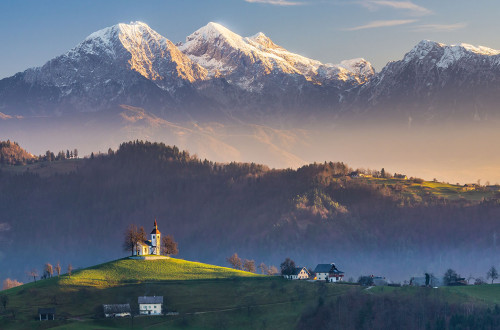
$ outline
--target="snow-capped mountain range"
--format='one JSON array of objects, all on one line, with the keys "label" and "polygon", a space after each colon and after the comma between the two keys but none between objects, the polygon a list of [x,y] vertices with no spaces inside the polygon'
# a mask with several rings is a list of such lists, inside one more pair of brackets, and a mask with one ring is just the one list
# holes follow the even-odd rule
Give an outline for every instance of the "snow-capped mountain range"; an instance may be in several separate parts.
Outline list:
[{"label": "snow-capped mountain range", "polygon": [[498,102],[500,85],[500,51],[463,44],[449,46],[430,41],[421,41],[401,61],[391,62],[377,74],[370,63],[363,59],[346,60],[338,64],[327,64],[289,52],[262,33],[249,37],[243,37],[216,23],[210,23],[188,36],[185,42],[175,45],[142,22],[133,22],[129,24],[118,24],[93,33],[77,46],[66,53],[51,60],[41,67],[30,69],[0,81],[0,112],[6,116],[57,115],[67,113],[103,111],[123,104],[142,107],[153,113],[170,118],[210,119],[220,116],[252,119],[275,115],[328,113],[334,115],[347,115],[351,113],[378,114],[382,111],[388,114],[416,118],[430,119],[459,113],[467,118],[484,119],[493,114],[492,106]]},{"label": "snow-capped mountain range", "polygon": [[187,37],[186,42],[179,44],[179,49],[192,60],[207,69],[211,77],[225,77],[227,81],[231,82],[244,89],[261,90],[264,86],[258,82],[266,76],[273,74],[295,75],[311,82],[321,84],[333,81],[347,82],[351,80],[353,84],[365,83],[374,73],[372,65],[363,59],[357,59],[345,61],[338,65],[326,64],[292,53],[277,45],[262,32],[250,37],[241,37],[219,24],[211,22]]}]

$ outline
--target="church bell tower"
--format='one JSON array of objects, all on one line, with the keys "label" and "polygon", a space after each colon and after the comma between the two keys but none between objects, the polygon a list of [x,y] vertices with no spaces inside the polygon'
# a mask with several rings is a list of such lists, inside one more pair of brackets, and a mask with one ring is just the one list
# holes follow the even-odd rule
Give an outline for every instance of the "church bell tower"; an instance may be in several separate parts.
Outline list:
[{"label": "church bell tower", "polygon": [[156,255],[160,255],[161,245],[161,234],[157,227],[157,222],[155,218],[154,224],[154,228],[152,232],[151,233],[151,249],[150,254]]}]

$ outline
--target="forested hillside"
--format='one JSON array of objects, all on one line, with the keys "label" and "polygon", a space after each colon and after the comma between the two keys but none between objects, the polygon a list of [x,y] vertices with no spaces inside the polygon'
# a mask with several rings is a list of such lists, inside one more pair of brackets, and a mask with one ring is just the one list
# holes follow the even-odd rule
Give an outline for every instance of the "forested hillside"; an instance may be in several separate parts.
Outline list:
[{"label": "forested hillside", "polygon": [[16,143],[9,140],[7,141],[0,141],[0,165],[22,165],[33,162],[37,158],[30,154],[23,149]]},{"label": "forested hillside", "polygon": [[4,169],[0,174],[0,230],[2,278],[9,277],[27,281],[25,272],[33,268],[41,268],[44,262],[71,263],[75,266],[86,266],[127,255],[122,249],[123,233],[130,223],[144,227],[149,232],[156,217],[161,234],[172,234],[178,242],[181,258],[224,265],[226,257],[236,252],[242,257],[277,266],[286,257],[292,257],[298,264],[314,267],[316,263],[334,262],[346,273],[346,277],[376,273],[396,280],[427,271],[439,274],[447,267],[453,267],[465,276],[471,273],[483,276],[497,254],[496,236],[499,231],[500,206],[494,194],[478,200],[463,198],[445,198],[410,180],[352,178],[347,175],[352,169],[342,163],[313,164],[294,170],[272,170],[263,165],[234,163],[220,164],[198,159],[187,152],[161,144],[136,141],[122,144],[117,151],[80,160],[70,173],[58,173],[40,176],[32,169],[23,172]]}]

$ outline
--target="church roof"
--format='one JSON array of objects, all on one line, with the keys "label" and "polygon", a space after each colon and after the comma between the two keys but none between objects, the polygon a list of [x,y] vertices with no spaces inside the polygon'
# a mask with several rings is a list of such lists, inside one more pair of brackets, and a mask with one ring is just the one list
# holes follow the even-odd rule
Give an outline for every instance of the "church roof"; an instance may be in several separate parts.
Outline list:
[{"label": "church roof", "polygon": [[159,230],[157,228],[157,223],[155,218],[154,227],[154,228],[152,232],[150,233],[153,234],[161,234]]},{"label": "church roof", "polygon": [[143,246],[152,246],[152,244],[150,240],[144,240],[146,241],[138,242],[138,245]]}]

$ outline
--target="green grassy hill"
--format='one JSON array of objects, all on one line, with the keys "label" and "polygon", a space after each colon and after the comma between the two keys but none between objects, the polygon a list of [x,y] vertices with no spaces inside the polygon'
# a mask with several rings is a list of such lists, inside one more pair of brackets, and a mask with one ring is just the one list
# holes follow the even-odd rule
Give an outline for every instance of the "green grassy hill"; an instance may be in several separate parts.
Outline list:
[{"label": "green grassy hill", "polygon": [[477,202],[482,200],[495,197],[498,192],[489,190],[483,187],[467,191],[466,191],[462,185],[430,181],[416,182],[412,180],[392,178],[356,178],[355,180],[363,181],[371,184],[382,185],[400,192],[403,196],[410,197],[418,201],[421,201],[427,197],[431,196],[439,198],[443,198],[452,201],[459,200],[461,199],[473,202]]},{"label": "green grassy hill", "polygon": [[71,286],[80,285],[84,286],[107,287],[123,284],[178,280],[196,280],[223,279],[239,277],[261,277],[259,275],[229,268],[165,257],[164,259],[156,260],[135,260],[127,258],[122,259],[98,265],[77,271],[71,277],[65,276],[61,277],[58,284],[64,286]]},{"label": "green grassy hill", "polygon": [[[176,259],[146,260],[132,260],[126,258],[75,271],[72,276],[64,275],[26,284],[0,293],[8,297],[7,309],[0,308],[0,329],[50,328],[65,329],[106,329],[127,328],[146,329],[183,328],[206,329],[256,329],[308,328],[309,319],[325,318],[333,309],[343,319],[364,317],[366,306],[381,303],[398,306],[435,304],[461,307],[471,303],[478,308],[482,306],[494,307],[500,296],[500,285],[489,285],[433,289],[413,287],[394,288],[390,287],[376,287],[368,290],[364,287],[320,282],[291,281],[275,276],[264,276],[212,265]],[[173,316],[139,317],[120,319],[104,319],[101,314],[101,304],[129,303],[134,311],[138,310],[137,297],[143,295],[164,296],[164,305],[167,311],[180,313]],[[38,307],[55,307],[58,320],[42,322],[36,320]],[[392,307],[386,307],[394,313],[399,313]]]},{"label": "green grassy hill", "polygon": [[[0,306],[0,329],[17,329],[58,327],[62,329],[106,329],[128,327],[132,325],[137,328],[163,328],[167,326],[177,328],[191,327],[196,328],[215,328],[234,327],[251,328],[260,327],[279,328],[284,325],[292,326],[297,323],[303,309],[310,304],[315,304],[319,296],[334,297],[359,288],[347,286],[327,286],[323,283],[310,283],[284,280],[280,277],[265,276],[217,266],[171,258],[160,260],[140,260],[122,259],[75,271],[71,277],[64,275],[30,283],[0,293],[8,297],[7,312]],[[103,319],[99,316],[101,304],[130,303],[133,310],[138,310],[137,297],[143,295],[163,295],[167,310],[179,312],[179,316],[143,317],[120,320]],[[40,322],[35,320],[38,307],[55,307],[59,320],[54,322]]]}]

